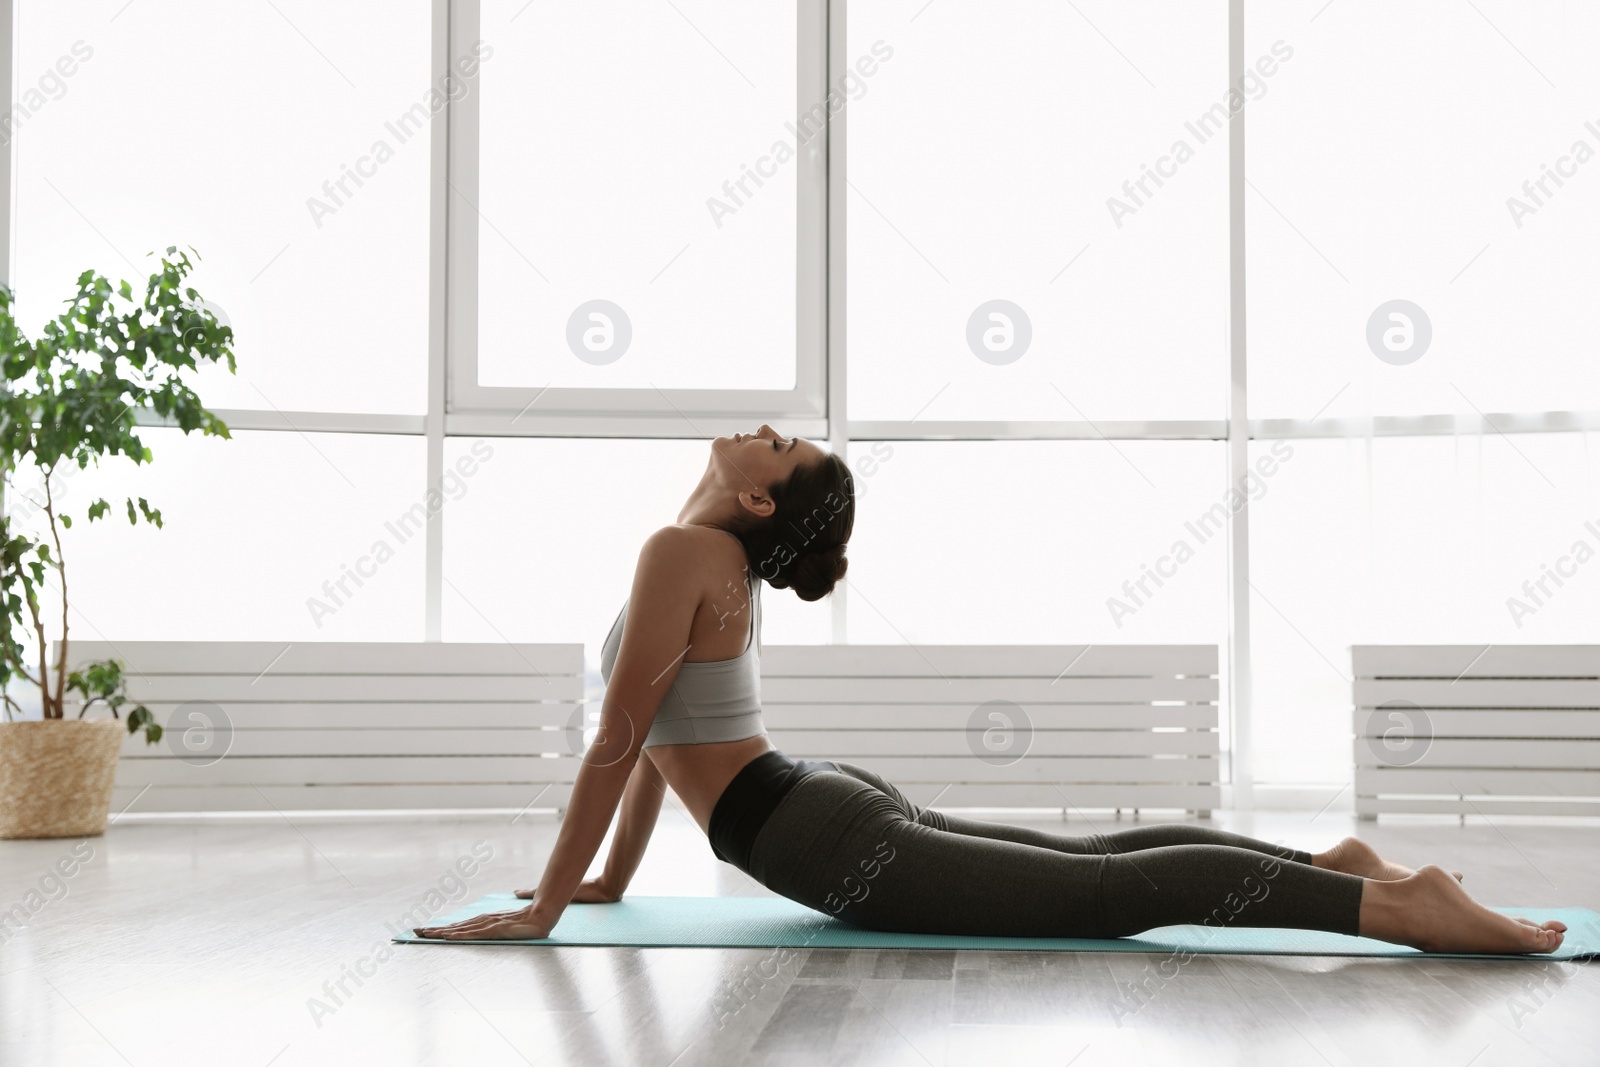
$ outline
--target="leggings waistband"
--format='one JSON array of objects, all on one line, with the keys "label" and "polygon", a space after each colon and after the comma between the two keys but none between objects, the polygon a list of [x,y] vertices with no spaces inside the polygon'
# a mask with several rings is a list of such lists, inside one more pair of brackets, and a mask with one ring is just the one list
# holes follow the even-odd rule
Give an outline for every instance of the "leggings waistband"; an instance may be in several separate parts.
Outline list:
[{"label": "leggings waistband", "polygon": [[748,873],[751,849],[755,838],[784,797],[806,776],[822,771],[837,771],[837,766],[831,761],[795,760],[774,748],[754,758],[735,775],[715,804],[708,823],[708,836],[713,853],[718,858]]}]

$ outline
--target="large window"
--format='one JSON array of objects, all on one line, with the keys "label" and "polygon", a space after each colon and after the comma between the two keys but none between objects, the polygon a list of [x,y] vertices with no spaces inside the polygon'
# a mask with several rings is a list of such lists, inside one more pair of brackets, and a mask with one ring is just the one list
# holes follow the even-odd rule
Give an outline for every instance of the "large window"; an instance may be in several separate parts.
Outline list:
[{"label": "large window", "polygon": [[1291,49],[1262,99],[1250,105],[1246,163],[1249,287],[1250,415],[1257,418],[1459,415],[1600,408],[1600,365],[1594,345],[1594,297],[1600,278],[1595,239],[1600,229],[1600,129],[1593,103],[1600,76],[1592,60],[1600,40],[1600,16],[1591,8],[1553,3],[1343,0],[1309,22],[1301,6],[1259,1],[1248,5],[1246,55]]},{"label": "large window", "polygon": [[[1339,781],[1349,770],[1350,645],[1383,643],[1550,644],[1594,643],[1600,636],[1600,565],[1578,563],[1600,551],[1596,489],[1600,487],[1588,434],[1518,434],[1514,440],[1491,433],[1448,436],[1300,440],[1272,442],[1286,457],[1252,511],[1252,664],[1259,715],[1255,730],[1259,777],[1268,781]],[[1257,459],[1270,451],[1264,441],[1251,449]]]},{"label": "large window", "polygon": [[236,331],[239,374],[207,370],[202,394],[211,406],[262,410],[422,414],[427,393],[430,34],[426,0],[394,2],[378,20],[363,7],[296,0],[244,6],[188,0],[126,5],[125,0],[63,4],[18,3],[9,143],[16,186],[11,277],[21,318],[33,332],[74,290],[78,274],[90,268],[139,288],[166,247],[194,248],[201,262],[190,281]]},{"label": "large window", "polygon": [[[1592,294],[1600,280],[1600,166],[1591,57],[1600,37],[1596,14],[1553,3],[1395,4],[1361,0],[1330,5],[1247,4],[1245,56],[1286,52],[1263,97],[1249,105],[1245,162],[1250,415],[1285,440],[1252,442],[1252,457],[1274,443],[1294,452],[1250,517],[1250,617],[1255,775],[1261,781],[1349,780],[1350,645],[1361,643],[1585,643],[1600,638],[1593,622],[1599,590],[1572,561],[1576,542],[1600,543],[1583,525],[1596,517],[1590,429],[1600,428],[1600,362],[1595,359]],[[1551,585],[1545,570],[1562,562],[1572,573]]]},{"label": "large window", "polygon": [[[847,182],[832,193],[848,198],[849,414],[857,420],[1095,421],[1223,418],[1227,380],[1227,129],[1213,116],[1206,142],[1185,131],[1185,121],[1206,115],[1227,88],[1226,4],[1221,0],[1180,4],[1064,4],[1039,0],[929,6],[898,0],[851,2],[847,60],[865,72],[848,110]],[[1173,151],[1181,137],[1193,142],[1192,151]]]},{"label": "large window", "polygon": [[[72,530],[77,633],[108,638],[583,641],[593,669],[645,534],[673,518],[704,467],[707,438],[768,421],[846,454],[862,494],[849,578],[829,606],[766,595],[767,642],[1196,642],[1221,645],[1228,745],[1237,782],[1340,783],[1350,778],[1348,645],[1363,642],[1582,642],[1599,640],[1584,569],[1526,613],[1510,606],[1600,520],[1589,448],[1600,419],[1593,313],[1600,240],[1600,15],[1545,0],[1275,2],[804,0],[789,4],[404,0],[375,18],[361,5],[18,1],[3,148],[12,180],[5,267],[25,329],[36,332],[85,269],[142,280],[151,250],[193,245],[202,258],[194,283],[238,333],[239,374],[207,371],[199,391],[235,428],[231,443],[150,429],[157,463],[73,474],[67,494],[145,495],[165,511],[166,530]],[[1229,497],[1231,483],[1249,499],[1200,540],[1189,527]]]},{"label": "large window", "polygon": [[[78,521],[62,533],[73,611],[69,621],[74,635],[101,640],[135,639],[333,641],[423,639],[424,495],[421,473],[425,443],[420,436],[235,431],[232,439],[185,437],[178,430],[152,427],[140,431],[155,459],[146,466],[119,456],[84,470],[62,469],[51,482],[52,499]],[[9,514],[40,535],[44,528],[42,483],[23,481],[25,498],[8,503]],[[146,498],[162,515],[163,527],[126,524],[124,500]],[[94,523],[84,521],[88,503],[100,497],[112,503],[110,514]],[[59,617],[54,583],[45,617]]]},{"label": "large window", "polygon": [[[849,641],[864,643],[1221,643],[1226,635],[1225,536],[1196,537],[1188,528],[1221,498],[1223,448],[1216,442],[1014,441],[861,441],[849,448],[858,494],[857,528],[851,543]],[[1190,551],[1173,552],[1178,541],[1188,542]],[[1213,519],[1211,533],[1223,533]]]},{"label": "large window", "polygon": [[450,215],[452,234],[452,411],[523,415],[536,401],[539,412],[624,412],[668,417],[685,437],[696,432],[688,413],[822,415],[822,186],[828,114],[820,92],[825,62],[819,17],[802,17],[816,5],[685,3],[645,5],[629,0],[533,6],[522,0],[461,0],[455,5],[456,55],[472,71],[453,110]]}]

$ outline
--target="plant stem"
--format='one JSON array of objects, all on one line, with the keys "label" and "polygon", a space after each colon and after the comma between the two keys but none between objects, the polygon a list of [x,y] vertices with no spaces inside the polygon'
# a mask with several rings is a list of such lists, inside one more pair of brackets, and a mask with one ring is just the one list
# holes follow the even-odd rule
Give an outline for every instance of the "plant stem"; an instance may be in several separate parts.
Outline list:
[{"label": "plant stem", "polygon": [[[30,682],[34,681],[16,660],[12,647],[12,638],[10,613],[6,611],[0,619],[0,642],[3,642],[5,660],[11,664]],[[5,507],[6,502],[5,491],[9,486],[10,467],[8,463],[0,477],[0,541],[9,542],[10,529]],[[13,722],[21,710],[8,691],[0,690],[0,694],[4,699],[4,708],[7,722]]]},{"label": "plant stem", "polygon": [[[48,660],[45,636],[39,613],[37,596],[32,590],[28,590],[26,600],[30,612],[39,646],[40,676],[38,682],[41,692],[43,717],[47,719],[63,717],[59,714],[53,715],[49,689],[49,677]],[[17,567],[20,574],[21,565],[19,560]]]},{"label": "plant stem", "polygon": [[62,610],[62,632],[58,653],[55,700],[58,718],[64,718],[64,702],[66,669],[68,645],[68,617],[69,607],[66,575],[56,514],[53,509],[53,497],[50,483],[55,468],[53,464],[44,472],[45,506],[56,551],[56,564],[61,584]]}]

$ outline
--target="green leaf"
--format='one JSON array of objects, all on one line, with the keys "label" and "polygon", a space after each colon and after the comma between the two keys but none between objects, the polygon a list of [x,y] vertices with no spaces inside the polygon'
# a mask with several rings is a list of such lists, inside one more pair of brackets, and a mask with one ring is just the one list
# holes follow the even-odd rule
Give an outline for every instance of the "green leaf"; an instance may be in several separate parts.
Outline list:
[{"label": "green leaf", "polygon": [[139,507],[147,521],[153,523],[160,529],[163,525],[162,517],[160,511],[151,507],[145,499],[141,497],[138,501]]},{"label": "green leaf", "polygon": [[126,719],[128,732],[132,733],[154,724],[154,718],[145,706],[140,705],[133,709]]}]

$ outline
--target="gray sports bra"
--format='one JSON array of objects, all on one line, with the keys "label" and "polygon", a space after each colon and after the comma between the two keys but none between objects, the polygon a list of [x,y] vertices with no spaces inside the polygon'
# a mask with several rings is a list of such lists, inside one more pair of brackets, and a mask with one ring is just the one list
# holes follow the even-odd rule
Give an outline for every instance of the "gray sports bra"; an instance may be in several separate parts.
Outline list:
[{"label": "gray sports bra", "polygon": [[[745,652],[732,659],[713,661],[682,661],[675,679],[663,699],[642,747],[673,744],[697,744],[736,741],[764,733],[760,702],[760,591],[763,581],[747,570],[753,591],[747,598],[746,606],[750,608],[751,633]],[[603,644],[601,656],[601,677],[608,684],[619,649],[627,611],[626,600]]]}]

